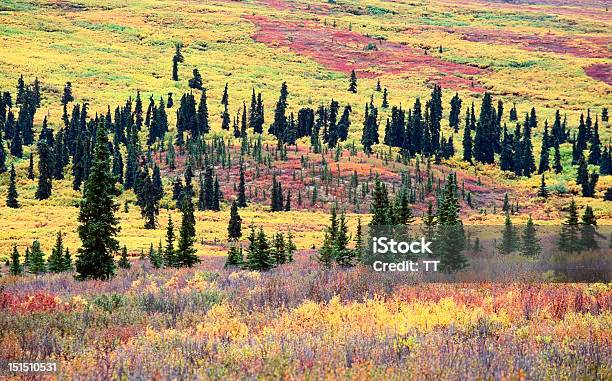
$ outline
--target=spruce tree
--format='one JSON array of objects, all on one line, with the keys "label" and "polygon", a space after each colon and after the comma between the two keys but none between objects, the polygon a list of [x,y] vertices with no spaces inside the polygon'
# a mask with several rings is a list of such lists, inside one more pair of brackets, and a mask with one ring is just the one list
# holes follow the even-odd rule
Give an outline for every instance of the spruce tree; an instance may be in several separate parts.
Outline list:
[{"label": "spruce tree", "polygon": [[351,72],[349,83],[348,91],[352,93],[357,93],[357,78],[354,68]]},{"label": "spruce tree", "polygon": [[598,126],[598,120],[596,119],[595,123],[591,132],[590,147],[588,161],[589,164],[596,165],[600,165],[601,155],[601,142],[599,137]]},{"label": "spruce tree", "polygon": [[45,139],[38,142],[38,152],[39,156],[38,167],[39,174],[38,185],[35,195],[35,199],[42,200],[47,199],[51,196],[54,165],[55,159],[51,148],[47,143]]},{"label": "spruce tree", "polygon": [[580,242],[580,235],[579,237],[580,230],[578,218],[577,206],[574,199],[570,203],[566,219],[562,225],[559,239],[557,245],[560,251],[572,254],[578,253],[582,250],[582,246]]},{"label": "spruce tree", "polygon": [[72,262],[72,258],[70,252],[68,248],[66,248],[64,253],[63,260],[63,271],[72,271],[73,269]]},{"label": "spruce tree", "polygon": [[270,269],[275,265],[270,251],[270,246],[262,228],[260,227],[258,232],[256,235],[254,227],[251,227],[251,232],[248,238],[249,240],[249,245],[247,249],[246,266],[249,270],[258,271],[265,271]]},{"label": "spruce tree", "polygon": [[11,256],[11,260],[9,268],[9,272],[11,275],[18,276],[23,274],[23,267],[21,263],[20,262],[20,256],[16,245],[14,243],[13,248],[13,250]]},{"label": "spruce tree", "polygon": [[125,269],[130,269],[131,267],[130,260],[129,262],[128,256],[127,247],[124,245],[122,249],[120,259],[117,263],[118,267]]},{"label": "spruce tree", "polygon": [[34,161],[33,156],[34,156],[32,152],[30,152],[29,157],[29,163],[28,168],[27,177],[29,180],[33,180],[35,179],[34,168]]},{"label": "spruce tree", "polygon": [[30,259],[28,264],[28,268],[29,272],[36,275],[45,273],[47,271],[46,264],[44,258],[44,254],[42,251],[39,240],[36,240],[32,243],[30,255]]},{"label": "spruce tree", "polygon": [[334,257],[337,264],[341,266],[348,267],[354,265],[355,256],[355,252],[347,247],[350,240],[350,236],[348,233],[348,228],[344,212],[342,212],[338,221],[338,227],[334,243],[333,244]]},{"label": "spruce tree", "polygon": [[365,113],[363,134],[362,135],[361,142],[364,148],[364,152],[368,154],[372,153],[371,147],[375,144],[379,144],[378,123],[378,112],[376,108],[371,104],[366,104]]},{"label": "spruce tree", "polygon": [[202,90],[203,86],[202,77],[197,68],[193,68],[193,76],[190,80],[189,78],[188,84],[190,88],[195,89]]},{"label": "spruce tree", "polygon": [[184,62],[184,58],[181,52],[182,44],[183,43],[176,43],[175,46],[175,53],[173,57],[172,79],[173,81],[177,81],[179,80],[178,71],[178,63],[180,63]]},{"label": "spruce tree", "polygon": [[542,174],[550,169],[549,145],[549,139],[548,132],[547,123],[545,123],[545,127],[544,134],[542,138],[542,141],[540,157],[538,168],[538,174]]},{"label": "spruce tree", "polygon": [[6,153],[4,147],[5,147],[5,143],[2,136],[3,132],[4,124],[1,119],[3,115],[2,114],[3,110],[1,108],[0,111],[0,174],[3,173],[7,172],[6,161],[6,157],[7,159]]},{"label": "spruce tree", "polygon": [[182,215],[181,226],[179,232],[179,238],[176,256],[177,263],[179,267],[190,267],[201,261],[196,254],[196,249],[193,247],[195,239],[195,227],[194,206],[191,197],[184,196],[181,209]]},{"label": "spruce tree", "polygon": [[388,96],[388,91],[386,87],[383,92],[382,102],[381,104],[381,108],[386,109],[389,107]]},{"label": "spruce tree", "polygon": [[523,232],[522,236],[522,240],[520,250],[521,255],[529,257],[536,257],[541,253],[542,249],[539,238],[537,236],[537,232],[531,216],[529,216],[528,220]]},{"label": "spruce tree", "polygon": [[84,185],[83,199],[80,204],[78,220],[80,224],[77,230],[83,245],[78,250],[76,263],[77,279],[81,280],[88,279],[96,279],[107,280],[113,277],[115,273],[115,264],[112,255],[117,252],[119,248],[118,242],[115,238],[120,229],[118,220],[115,216],[119,206],[115,201],[116,192],[115,185],[116,179],[111,174],[108,138],[103,123],[98,127],[94,152],[94,158],[89,176]]},{"label": "spruce tree", "polygon": [[536,171],[535,163],[533,155],[533,148],[531,138],[531,129],[533,128],[532,123],[537,123],[530,119],[528,120],[526,114],[526,118],[523,130],[523,138],[521,143],[522,165],[522,174],[525,176],[530,177],[532,173]]},{"label": "spruce tree", "polygon": [[591,206],[586,206],[586,207],[581,219],[580,240],[580,245],[583,249],[588,250],[595,250],[599,247],[596,239],[597,234],[597,220],[594,214],[593,210]]},{"label": "spruce tree", "polygon": [[556,174],[562,173],[563,169],[561,162],[561,158],[559,146],[558,144],[555,144],[554,149],[554,162],[553,167]]},{"label": "spruce tree", "polygon": [[378,176],[376,176],[372,198],[373,197],[370,208],[370,213],[373,215],[369,225],[372,228],[377,226],[392,225],[392,218],[389,206],[390,207],[386,185],[382,182]]},{"label": "spruce tree", "polygon": [[175,237],[174,232],[174,227],[171,216],[169,215],[168,223],[166,231],[166,247],[163,254],[163,261],[165,267],[177,267],[176,254],[174,246]]},{"label": "spruce tree", "polygon": [[506,213],[504,230],[502,232],[502,238],[500,243],[498,249],[501,254],[510,254],[518,249],[519,245],[518,237],[516,232],[512,224],[509,213],[507,211]]},{"label": "spruce tree", "polygon": [[48,266],[49,272],[56,273],[60,272],[65,271],[64,255],[63,236],[60,229],[57,234],[56,242],[53,248],[51,253],[48,258]]},{"label": "spruce tree", "polygon": [[11,167],[9,181],[8,192],[6,201],[7,207],[12,208],[19,208],[20,206],[18,200],[18,193],[16,189],[16,174],[14,164],[11,164]]},{"label": "spruce tree", "polygon": [[22,142],[21,131],[19,127],[19,125],[16,125],[15,130],[14,129],[10,147],[10,152],[13,157],[22,158],[23,156],[23,147]]},{"label": "spruce tree", "polygon": [[153,243],[150,244],[149,252],[148,256],[150,262],[153,267],[154,268],[158,269],[162,267],[164,263],[163,258],[163,249],[160,240],[159,245],[157,252],[153,247]]},{"label": "spruce tree", "polygon": [[245,207],[247,206],[246,195],[245,180],[244,169],[241,163],[240,168],[239,183],[238,187],[237,206],[241,208]]},{"label": "spruce tree", "polygon": [[74,97],[72,93],[72,87],[71,82],[66,82],[65,86],[64,87],[63,94],[61,100],[61,102],[64,107],[69,103],[73,101],[74,101]]},{"label": "spruce tree", "polygon": [[463,138],[463,160],[470,163],[472,162],[472,147],[473,143],[472,142],[470,122],[470,113],[466,111],[466,119]]},{"label": "spruce tree", "polygon": [[286,245],[283,233],[278,233],[274,234],[274,238],[272,243],[271,254],[274,261],[277,265],[286,263],[287,261]]},{"label": "spruce tree", "polygon": [[461,110],[462,101],[459,97],[457,92],[451,100],[451,109],[449,115],[449,125],[456,133],[459,131],[459,127]]},{"label": "spruce tree", "polygon": [[236,201],[233,201],[230,212],[230,219],[228,225],[228,238],[231,240],[238,239],[242,236],[241,230],[241,226],[242,220],[238,212],[238,206]]},{"label": "spruce tree", "polygon": [[435,247],[440,260],[440,270],[447,273],[452,273],[463,269],[470,265],[463,253],[465,249],[465,240],[463,224],[460,218],[460,208],[459,201],[456,194],[456,178],[454,174],[449,174],[443,193],[443,197],[437,212],[438,233],[435,240]]},{"label": "spruce tree", "polygon": [[548,198],[549,194],[545,181],[545,176],[546,175],[542,174],[541,179],[541,183],[537,193],[537,197]]},{"label": "spruce tree", "polygon": [[233,246],[231,246],[228,252],[228,256],[226,262],[224,266],[225,268],[234,267],[238,267],[242,266],[244,261],[241,247]]}]

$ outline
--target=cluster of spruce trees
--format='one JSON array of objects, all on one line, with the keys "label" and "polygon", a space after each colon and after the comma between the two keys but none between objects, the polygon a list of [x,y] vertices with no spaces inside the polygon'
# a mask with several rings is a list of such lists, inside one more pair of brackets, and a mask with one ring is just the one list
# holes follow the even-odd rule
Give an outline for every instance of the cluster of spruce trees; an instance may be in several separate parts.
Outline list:
[{"label": "cluster of spruce trees", "polygon": [[30,247],[27,247],[22,262],[18,249],[14,244],[10,259],[7,263],[9,269],[9,273],[13,275],[21,275],[25,273],[29,273],[37,275],[45,273],[58,273],[73,270],[72,257],[68,248],[65,248],[63,242],[63,235],[60,230],[57,234],[56,242],[51,253],[46,260],[39,241],[35,240]]},{"label": "cluster of spruce trees", "polygon": [[[248,238],[249,242],[246,251],[246,257],[244,257],[242,247],[235,245],[230,247],[225,267],[238,267],[254,271],[267,271],[278,265],[288,263],[293,261],[293,254],[296,249],[293,239],[292,233],[288,232],[286,237],[282,232],[278,232],[269,240],[261,227],[256,231],[255,227],[251,226]],[[231,220],[229,230],[234,226]]]}]

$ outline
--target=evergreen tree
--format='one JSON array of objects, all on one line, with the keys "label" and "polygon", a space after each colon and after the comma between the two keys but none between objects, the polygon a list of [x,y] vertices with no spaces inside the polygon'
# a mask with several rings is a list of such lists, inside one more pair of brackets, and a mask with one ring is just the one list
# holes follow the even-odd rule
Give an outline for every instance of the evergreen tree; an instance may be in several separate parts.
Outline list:
[{"label": "evergreen tree", "polygon": [[66,248],[64,253],[63,262],[63,271],[72,271],[73,269],[72,262],[72,258],[70,252],[68,248]]},{"label": "evergreen tree", "polygon": [[582,248],[579,235],[580,231],[578,217],[577,207],[575,201],[572,199],[571,203],[570,203],[567,216],[561,228],[560,236],[557,245],[560,251],[572,254],[581,252]]},{"label": "evergreen tree", "polygon": [[575,140],[576,148],[577,151],[581,152],[587,148],[587,144],[589,133],[588,128],[585,122],[583,113],[582,115],[581,113],[580,120],[580,121],[578,129],[578,133]]},{"label": "evergreen tree", "polygon": [[5,172],[7,171],[6,162],[6,153],[4,149],[5,145],[5,143],[2,136],[3,135],[2,130],[3,132],[3,124],[4,124],[1,119],[3,115],[2,114],[3,111],[0,107],[0,174]]},{"label": "evergreen tree", "polygon": [[21,265],[19,257],[20,257],[16,244],[13,245],[13,250],[11,256],[11,260],[9,268],[9,272],[11,275],[18,276],[23,274],[23,266]]},{"label": "evergreen tree", "polygon": [[16,104],[24,104],[25,102],[25,90],[26,90],[24,81],[23,74],[21,74],[18,80],[17,89]]},{"label": "evergreen tree", "polygon": [[377,117],[378,119],[378,112],[376,108],[371,104],[366,104],[365,113],[364,123],[364,127],[361,142],[364,148],[364,152],[368,154],[372,154],[372,145],[379,143],[378,124]]},{"label": "evergreen tree", "polygon": [[287,262],[287,258],[286,247],[284,236],[282,233],[275,233],[274,238],[271,250],[271,254],[274,260],[275,264],[283,264]]},{"label": "evergreen tree", "polygon": [[603,175],[608,175],[612,174],[612,147],[606,146],[604,149],[600,162],[600,174]]},{"label": "evergreen tree", "polygon": [[13,157],[22,158],[23,156],[23,150],[21,132],[19,125],[16,125],[15,130],[13,131],[11,143],[10,148],[10,152]]},{"label": "evergreen tree", "polygon": [[550,169],[549,146],[548,126],[546,122],[544,132],[542,139],[540,158],[538,168],[538,174],[542,174]]},{"label": "evergreen tree", "polygon": [[242,234],[241,231],[241,226],[242,220],[238,212],[238,206],[236,200],[232,204],[230,212],[230,218],[228,226],[228,236],[230,240],[240,238]]},{"label": "evergreen tree", "polygon": [[561,162],[561,158],[559,146],[558,144],[555,144],[554,149],[554,163],[553,167],[556,174],[562,173],[563,169]]},{"label": "evergreen tree", "polygon": [[8,191],[6,203],[8,208],[19,208],[20,206],[18,200],[18,193],[16,189],[16,175],[14,165],[15,164],[11,164],[11,169],[10,173]]},{"label": "evergreen tree", "polygon": [[486,163],[493,163],[494,161],[495,144],[494,139],[494,131],[497,119],[494,108],[492,104],[492,99],[490,93],[485,93],[482,103],[479,120],[476,126],[476,131],[474,141],[474,159],[479,162]]},{"label": "evergreen tree", "polygon": [[392,220],[389,208],[389,203],[387,189],[385,184],[381,182],[380,178],[377,176],[375,180],[373,195],[373,197],[370,208],[370,213],[373,215],[369,225],[371,229],[378,226],[392,225]]},{"label": "evergreen tree", "polygon": [[608,114],[608,110],[605,106],[602,110],[601,115],[601,120],[604,122],[608,122],[609,118]]},{"label": "evergreen tree", "polygon": [[255,228],[251,226],[251,232],[248,238],[249,242],[249,245],[247,249],[246,266],[249,270],[258,271],[265,271],[270,269],[274,266],[274,262],[272,258],[268,241],[262,228],[260,227],[257,235],[255,232]]},{"label": "evergreen tree", "polygon": [[29,162],[27,176],[28,179],[33,180],[35,179],[34,168],[34,163],[33,154],[34,153],[30,152],[29,157]]},{"label": "evergreen tree", "polygon": [[195,89],[202,90],[203,86],[202,77],[197,68],[193,68],[193,76],[188,82],[190,88]]},{"label": "evergreen tree", "polygon": [[363,239],[363,235],[362,228],[361,219],[359,216],[357,223],[356,233],[355,238],[355,253],[354,255],[356,260],[360,260],[362,258],[365,247]]},{"label": "evergreen tree", "polygon": [[604,195],[604,200],[607,201],[612,201],[612,187],[608,187]]},{"label": "evergreen tree", "polygon": [[509,120],[512,121],[516,121],[518,120],[518,116],[515,103],[513,106],[510,111],[509,114]]},{"label": "evergreen tree", "polygon": [[596,240],[597,230],[597,220],[594,214],[593,210],[591,206],[586,206],[586,207],[581,219],[580,240],[580,245],[582,249],[589,250],[595,250],[598,248],[598,244]]},{"label": "evergreen tree", "polygon": [[183,43],[176,43],[175,46],[175,53],[173,57],[172,79],[174,81],[179,81],[178,70],[178,63],[180,63],[184,62],[184,58],[181,52],[182,44]]},{"label": "evergreen tree", "polygon": [[157,252],[153,247],[153,243],[150,244],[150,246],[148,256],[152,266],[157,269],[161,268],[163,265],[163,251],[162,246],[160,240],[159,245]]},{"label": "evergreen tree", "polygon": [[207,101],[207,96],[206,89],[203,89],[198,107],[197,114],[197,121],[198,129],[199,133],[204,134],[208,133],[210,131],[208,110]]},{"label": "evergreen tree", "polygon": [[[155,229],[156,223],[156,217],[159,213],[159,203],[163,195],[163,189],[160,189],[161,185],[161,178],[157,177],[155,184],[149,173],[148,168],[144,167],[140,172],[136,182],[135,191],[137,198],[137,205],[140,207],[142,216],[145,220],[145,229]],[[157,176],[159,176],[159,168],[157,171]]]},{"label": "evergreen tree", "polygon": [[66,83],[64,87],[63,94],[61,100],[61,102],[64,107],[69,103],[74,101],[74,97],[72,93],[72,87],[71,82],[66,82]]},{"label": "evergreen tree", "polygon": [[599,165],[601,158],[601,142],[599,137],[598,126],[598,120],[596,119],[595,123],[591,132],[591,142],[588,160],[588,163],[594,165]]},{"label": "evergreen tree", "polygon": [[76,261],[77,279],[99,279],[106,280],[112,278],[115,272],[115,264],[112,255],[117,252],[119,248],[118,242],[115,237],[119,231],[118,220],[115,216],[118,206],[114,199],[117,193],[115,186],[116,179],[112,175],[110,169],[110,155],[108,145],[108,138],[102,124],[98,127],[94,153],[94,159],[89,176],[86,180],[78,218],[80,224],[77,230],[83,246],[78,250],[78,256]]},{"label": "evergreen tree", "polygon": [[39,200],[47,199],[51,196],[53,175],[55,159],[51,148],[47,143],[45,139],[38,142],[38,151],[39,155],[38,168],[39,173],[38,186],[34,197]]},{"label": "evergreen tree", "polygon": [[179,267],[191,267],[195,264],[200,262],[200,260],[196,254],[196,249],[193,247],[195,238],[195,227],[194,206],[191,197],[184,196],[182,203],[182,217],[181,226],[179,232],[179,238],[176,256],[177,263]]},{"label": "evergreen tree", "polygon": [[502,136],[501,150],[500,155],[500,168],[505,171],[515,171],[514,158],[514,148],[513,135],[509,135],[506,126],[504,125]]},{"label": "evergreen tree", "polygon": [[449,126],[455,130],[456,134],[459,130],[459,128],[461,109],[462,101],[459,97],[457,92],[451,100],[451,109],[449,115]]},{"label": "evergreen tree", "polygon": [[276,105],[274,116],[274,120],[268,131],[271,134],[277,137],[279,142],[280,143],[284,141],[285,134],[287,130],[287,119],[285,115],[287,106],[288,105],[287,100],[288,94],[287,85],[284,81],[281,87],[279,99]]},{"label": "evergreen tree", "polygon": [[388,91],[386,87],[383,92],[383,96],[381,106],[381,108],[386,109],[389,107],[388,96]]},{"label": "evergreen tree", "polygon": [[505,222],[505,226],[502,234],[502,238],[498,247],[500,254],[510,254],[518,249],[519,243],[517,234],[512,224],[509,213],[506,212]]},{"label": "evergreen tree", "polygon": [[56,242],[48,259],[48,266],[49,272],[56,273],[60,272],[65,271],[64,255],[63,236],[60,229],[57,234]]},{"label": "evergreen tree", "polygon": [[347,247],[350,241],[350,237],[348,233],[348,229],[346,219],[344,212],[342,212],[338,221],[338,227],[333,246],[334,257],[337,264],[345,267],[354,265],[355,256],[355,252]]},{"label": "evergreen tree", "polygon": [[120,258],[117,264],[119,268],[128,269],[132,268],[129,260],[128,257],[127,247],[124,245],[122,249]]},{"label": "evergreen tree", "polygon": [[238,267],[242,266],[244,261],[241,247],[233,246],[231,246],[228,252],[228,256],[226,262],[224,266],[225,268],[232,267]]},{"label": "evergreen tree", "polygon": [[351,72],[349,83],[348,91],[353,93],[357,93],[357,78],[354,68]]},{"label": "evergreen tree", "polygon": [[449,174],[443,193],[443,197],[437,212],[438,233],[435,242],[435,246],[439,255],[441,272],[452,273],[463,269],[470,265],[463,253],[465,249],[465,240],[463,224],[460,218],[460,208],[456,187],[456,178],[454,174]]},{"label": "evergreen tree", "polygon": [[525,176],[530,177],[532,173],[536,171],[535,163],[533,155],[533,148],[531,140],[531,133],[532,125],[534,122],[531,117],[528,121],[526,114],[526,118],[523,130],[523,138],[521,143],[522,165],[522,174]]},{"label": "evergreen tree", "polygon": [[548,198],[549,194],[545,181],[545,176],[546,175],[542,174],[541,179],[541,184],[538,190],[537,196],[540,197],[544,198]]},{"label": "evergreen tree", "polygon": [[511,211],[511,205],[510,205],[508,193],[505,193],[503,202],[502,211],[507,212],[507,213]]},{"label": "evergreen tree", "polygon": [[35,240],[31,247],[30,258],[29,262],[28,267],[29,272],[37,275],[47,272],[46,263],[44,259],[44,254],[42,251],[39,240]]},{"label": "evergreen tree", "polygon": [[541,253],[542,249],[540,242],[537,236],[537,231],[530,215],[523,232],[522,237],[522,243],[520,249],[521,255],[529,257],[536,257]]},{"label": "evergreen tree", "polygon": [[467,162],[472,162],[472,144],[471,130],[470,113],[466,111],[466,119],[463,138],[463,160]]},{"label": "evergreen tree", "polygon": [[174,234],[174,227],[170,214],[166,231],[166,246],[163,257],[163,260],[165,267],[177,267],[177,263],[176,254],[174,246],[175,235]]}]

